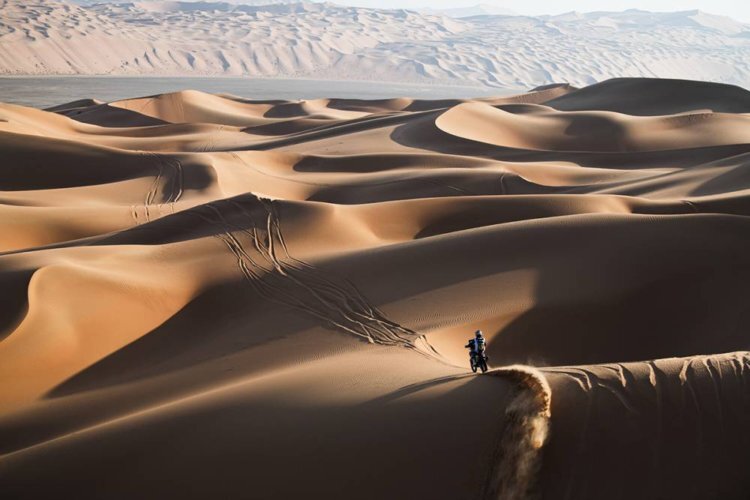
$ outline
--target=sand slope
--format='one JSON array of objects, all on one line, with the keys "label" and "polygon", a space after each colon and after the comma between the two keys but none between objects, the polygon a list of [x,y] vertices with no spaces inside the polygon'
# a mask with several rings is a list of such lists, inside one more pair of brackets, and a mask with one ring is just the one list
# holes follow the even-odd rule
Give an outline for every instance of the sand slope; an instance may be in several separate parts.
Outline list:
[{"label": "sand slope", "polygon": [[84,6],[61,0],[0,0],[0,75],[214,75],[268,77],[306,77],[315,79],[483,86],[517,89],[561,81],[583,86],[618,76],[705,79],[750,87],[750,25],[699,11],[649,12],[632,9],[622,12],[571,13],[553,16],[507,16],[485,8],[460,19],[449,17],[459,12],[368,9],[323,2],[255,2],[275,5],[239,5],[223,2],[177,2],[164,0],[129,2],[90,2]]},{"label": "sand slope", "polygon": [[[439,101],[385,100],[254,101],[189,91],[113,102],[81,101],[46,111],[0,104],[0,439],[0,483],[11,498],[69,497],[84,498],[182,497],[287,498],[401,498],[746,498],[748,441],[750,281],[750,138],[749,93],[714,83],[622,79],[582,89],[555,85],[512,97]],[[478,327],[486,332],[493,371],[479,378],[468,373],[464,341]]]}]

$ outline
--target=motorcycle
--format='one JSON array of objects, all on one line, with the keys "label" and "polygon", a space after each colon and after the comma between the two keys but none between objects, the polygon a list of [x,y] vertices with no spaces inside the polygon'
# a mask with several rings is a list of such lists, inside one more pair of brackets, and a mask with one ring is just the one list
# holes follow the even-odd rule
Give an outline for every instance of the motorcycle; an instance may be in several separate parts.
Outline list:
[{"label": "motorcycle", "polygon": [[489,369],[487,364],[488,358],[485,352],[483,351],[478,353],[476,352],[470,352],[470,364],[472,372],[476,373],[477,369],[481,369],[482,373],[486,372]]}]

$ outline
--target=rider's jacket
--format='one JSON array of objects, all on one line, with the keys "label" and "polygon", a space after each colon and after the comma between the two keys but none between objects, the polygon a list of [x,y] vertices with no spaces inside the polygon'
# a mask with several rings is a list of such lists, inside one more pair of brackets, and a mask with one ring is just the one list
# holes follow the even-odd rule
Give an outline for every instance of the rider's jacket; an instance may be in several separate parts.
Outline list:
[{"label": "rider's jacket", "polygon": [[484,351],[485,347],[485,339],[480,337],[481,338],[471,338],[465,347],[469,348],[471,352],[480,352]]}]

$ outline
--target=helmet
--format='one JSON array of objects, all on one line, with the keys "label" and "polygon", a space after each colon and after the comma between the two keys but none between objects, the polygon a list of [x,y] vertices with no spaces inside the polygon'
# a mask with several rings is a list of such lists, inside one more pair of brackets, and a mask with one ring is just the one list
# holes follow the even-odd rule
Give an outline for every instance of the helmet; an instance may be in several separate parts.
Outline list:
[{"label": "helmet", "polygon": [[475,335],[477,338],[482,337],[482,332],[481,330],[477,330],[475,333]]}]

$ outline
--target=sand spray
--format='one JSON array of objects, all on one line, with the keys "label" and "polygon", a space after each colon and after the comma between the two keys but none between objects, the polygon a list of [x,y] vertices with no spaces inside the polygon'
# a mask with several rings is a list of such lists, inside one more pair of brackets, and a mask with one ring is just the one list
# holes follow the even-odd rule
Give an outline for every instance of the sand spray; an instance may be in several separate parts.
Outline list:
[{"label": "sand spray", "polygon": [[551,399],[551,391],[546,379],[542,373],[531,367],[520,364],[491,370],[488,374],[505,378],[513,382],[514,386],[512,398],[505,411],[505,425],[494,450],[490,468],[481,498],[485,500],[525,500],[537,497],[536,482],[541,465],[542,451],[548,437]]}]

